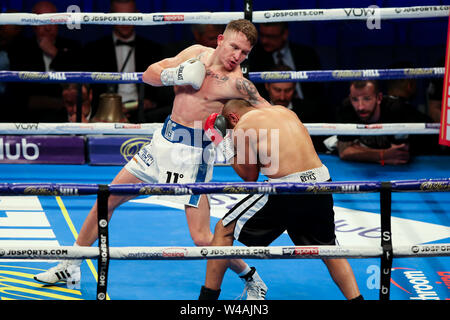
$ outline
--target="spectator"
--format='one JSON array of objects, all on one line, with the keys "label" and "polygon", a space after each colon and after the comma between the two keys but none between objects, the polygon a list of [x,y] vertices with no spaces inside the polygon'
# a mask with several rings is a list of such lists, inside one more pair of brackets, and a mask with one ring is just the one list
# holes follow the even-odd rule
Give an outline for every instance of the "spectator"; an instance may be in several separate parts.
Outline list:
[{"label": "spectator", "polygon": [[[379,88],[378,82],[371,80],[361,80],[350,83],[350,91],[349,96],[338,111],[337,120],[340,123],[362,123],[366,124],[381,123],[403,123],[426,122],[427,117],[423,114],[409,107],[397,99],[393,99],[389,97],[384,97]],[[419,148],[421,144],[412,136],[404,135],[390,136],[376,135],[374,136],[338,136],[338,140],[337,145],[340,158],[344,160],[371,162],[377,162],[383,164],[399,165],[408,163],[412,154],[416,154],[424,150]],[[432,144],[425,147],[432,147]]]},{"label": "spectator", "polygon": [[[300,99],[296,97],[295,90],[296,82],[266,82],[264,85],[268,95],[268,101],[273,105],[282,105],[295,112],[303,123],[324,123],[333,121],[333,113],[326,110],[325,106],[320,103],[317,99]],[[311,135],[317,153],[318,152],[325,152],[326,149],[323,143],[324,136]],[[285,65],[275,65],[270,71],[293,71],[291,68]]]},{"label": "spectator", "polygon": [[[432,78],[427,89],[428,114],[434,122],[439,123],[441,122],[442,103],[443,93],[443,78],[442,77],[438,78]],[[438,66],[445,66],[445,61],[443,58],[438,61]]]},{"label": "spectator", "polygon": [[[0,70],[13,70],[14,66],[14,59],[16,56],[16,52],[23,50],[23,45],[22,26],[18,25],[0,25]],[[11,82],[0,82],[0,100],[2,103],[3,108],[2,113],[1,122],[11,122],[19,120],[18,114],[20,114],[17,104],[18,100],[17,95],[17,90],[15,90],[16,84]],[[12,11],[8,11],[10,14]]]},{"label": "spectator", "polygon": [[428,107],[428,114],[431,118],[433,122],[437,123],[441,123],[442,104],[443,86],[443,79],[439,78],[440,79],[432,79],[429,84],[427,91]]},{"label": "spectator", "polygon": [[[417,120],[417,122],[430,123],[435,120],[431,117],[432,113],[424,114],[420,112],[418,107],[413,101],[417,92],[417,80],[413,78],[405,78],[403,79],[393,79],[387,81],[387,86],[388,98],[392,101],[398,101],[399,104],[403,104],[405,108],[411,112]],[[439,147],[435,136],[411,135],[412,142],[415,146],[415,152],[418,154],[439,153],[438,150],[442,149],[443,152],[445,148]],[[392,68],[413,68],[413,65],[408,63],[400,63],[392,66]]]},{"label": "spectator", "polygon": [[[419,110],[419,106],[414,102],[417,92],[417,80],[414,78],[402,78],[400,79],[392,79],[386,80],[387,94],[390,98],[400,100],[400,102],[406,104],[412,109]],[[406,61],[397,62],[389,66],[389,69],[401,69],[414,68],[413,63]]]},{"label": "spectator", "polygon": [[[33,39],[27,42],[26,49],[21,52],[17,52],[13,68],[19,71],[69,71],[79,70],[80,64],[78,57],[80,56],[80,46],[77,42],[63,38],[58,35],[58,25],[41,25],[32,27],[34,34]],[[53,122],[66,121],[66,119],[59,118],[60,111],[64,110],[61,95],[61,84],[28,83],[20,85],[20,95],[26,95],[26,112],[21,115],[21,121],[48,122]],[[54,13],[58,12],[56,6],[52,3],[48,1],[42,1],[35,4],[32,10],[34,14]]]},{"label": "spectator", "polygon": [[[67,121],[72,122],[77,122],[77,117],[76,112],[77,110],[78,92],[79,87],[78,84],[72,83],[63,84],[63,88],[62,93],[63,101],[66,113]],[[92,116],[92,106],[91,108],[92,100],[92,90],[88,84],[81,84],[82,92],[82,101],[81,122],[88,123]]]},{"label": "spectator", "polygon": [[[405,79],[396,79],[388,80],[387,85],[388,85],[387,90],[388,96],[394,99],[398,99],[402,101],[407,104],[411,104],[411,100],[413,99],[416,94],[417,84],[415,79],[407,78]],[[415,105],[410,107],[412,107],[416,109]]]},{"label": "spectator", "polygon": [[222,34],[224,30],[225,26],[218,24],[194,24],[191,26],[191,30],[193,37],[193,39],[186,40],[174,43],[163,47],[163,56],[173,57],[174,56],[184,49],[190,46],[195,44],[199,44],[207,47],[216,48],[217,44],[217,39],[218,35]]},{"label": "spectator", "polygon": [[[443,86],[444,88],[443,78],[432,78],[427,89],[428,114],[432,121],[432,122],[439,123],[441,122],[442,110]],[[438,153],[445,155],[450,155],[450,147],[442,145],[438,145]],[[444,59],[441,59],[438,65],[445,65]]]},{"label": "spectator", "polygon": [[222,34],[224,30],[225,26],[217,24],[194,24],[191,29],[196,43],[207,47],[216,48],[217,46],[217,39],[218,35]]},{"label": "spectator", "polygon": [[[142,72],[146,70],[147,66],[160,59],[161,53],[161,46],[158,44],[136,34],[134,25],[114,25],[112,33],[86,45],[84,51],[86,55],[84,59],[84,66],[88,71],[107,72]],[[131,84],[108,85],[98,84],[92,86],[93,90],[93,105],[97,106],[101,93],[112,92],[122,95],[122,102],[128,111],[127,115],[130,122],[139,122],[138,112],[139,90],[144,90],[143,105],[145,112],[149,112],[163,105],[162,100],[158,100],[158,96],[159,88],[154,88],[150,86],[144,86],[140,89],[138,84],[131,83]],[[136,12],[136,4],[135,0],[111,0],[111,13],[132,13]]]},{"label": "spectator", "polygon": [[[294,71],[317,70],[321,69],[319,58],[317,54],[313,48],[303,45],[295,44],[289,40],[289,34],[288,23],[284,22],[279,22],[275,23],[265,23],[259,25],[259,42],[252,51],[249,57],[249,68],[251,72],[258,71],[268,71],[275,65],[287,65]],[[310,82],[310,83],[296,83],[296,97],[302,99],[316,99],[321,98],[322,84]],[[264,86],[260,87],[260,92],[264,93]]]}]

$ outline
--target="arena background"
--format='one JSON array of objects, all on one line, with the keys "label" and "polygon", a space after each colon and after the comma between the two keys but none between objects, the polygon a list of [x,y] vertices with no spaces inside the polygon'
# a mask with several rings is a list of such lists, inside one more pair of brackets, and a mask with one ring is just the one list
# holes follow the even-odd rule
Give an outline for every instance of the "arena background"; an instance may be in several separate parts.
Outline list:
[{"label": "arena background", "polygon": [[[411,61],[415,67],[444,67],[438,63],[445,53],[448,18],[430,19],[382,20],[380,29],[368,29],[365,21],[291,22],[290,41],[312,46],[318,51],[323,70],[385,68],[397,61]],[[7,223],[0,226],[2,244],[20,241],[71,246],[95,197],[52,197],[38,196],[27,203],[23,197],[1,197],[0,202],[0,218]],[[160,262],[112,261],[108,292],[112,300],[142,299],[147,300],[195,299],[203,279],[204,261],[188,262]],[[169,206],[156,197],[139,199],[128,204],[118,211],[111,227],[111,245],[157,245],[184,246],[191,245],[181,208]],[[450,242],[448,192],[415,194],[395,194],[393,208],[394,233],[402,235],[394,239],[394,244],[415,243],[437,244]],[[343,299],[319,261],[279,261],[254,261],[271,285],[269,299],[278,300]],[[0,270],[1,280],[0,285],[1,299],[95,299],[95,266],[83,262],[81,288],[70,289],[65,286],[43,286],[31,280],[33,275],[49,267],[48,261],[3,261]],[[426,298],[450,299],[448,257],[394,259],[391,300],[412,300],[427,287]],[[336,181],[355,180],[384,181],[398,179],[420,179],[449,177],[449,157],[420,156],[408,165],[398,167],[373,164],[341,162],[335,155],[321,155]],[[64,183],[109,183],[121,166],[97,166],[84,163],[84,156],[79,165],[41,164],[0,164],[1,183],[59,182]],[[378,225],[379,199],[378,194],[336,195],[338,230],[343,244],[378,244],[380,238]],[[253,10],[283,9],[334,8],[338,7],[362,8],[374,5],[381,7],[392,7],[422,5],[448,5],[449,1],[283,1],[275,9],[270,1],[255,1]],[[187,4],[176,1],[137,1],[138,11],[145,13],[156,12],[243,11],[243,1],[197,1]],[[379,259],[352,260],[362,292],[369,301],[378,299]],[[182,41],[192,37],[188,24],[136,27],[138,34],[164,44]],[[69,30],[61,25],[60,34],[86,44],[110,32],[111,26],[83,25],[80,30]],[[83,12],[108,12],[109,1],[55,1],[60,12],[66,12],[68,5],[78,5]],[[242,289],[242,283],[232,274],[228,272],[224,287],[223,299],[234,299]],[[224,195],[215,199],[212,224],[237,200]],[[328,87],[330,101],[338,101],[347,94],[347,84],[343,82],[329,82]],[[1,1],[1,11],[13,9],[29,13],[35,1]],[[228,166],[220,166],[215,173],[214,182],[241,180]],[[417,100],[424,104],[428,79],[419,80]],[[42,140],[33,140],[28,136],[22,148],[31,153]],[[86,149],[92,151],[101,137],[90,137]],[[14,220],[17,215],[34,213],[35,218]],[[284,234],[275,244],[288,245],[289,241]],[[126,161],[116,149],[110,147],[111,152],[119,157],[118,162]],[[25,232],[20,235],[11,233],[18,227]],[[102,159],[92,163],[92,152],[89,164],[101,164]],[[71,147],[78,142],[63,142]],[[31,36],[31,26],[24,29]],[[349,15],[362,13],[349,10]],[[313,281],[304,281],[305,274]],[[18,124],[30,129],[27,124]],[[122,140],[113,146],[122,145]]]},{"label": "arena background", "polygon": [[[317,51],[323,70],[348,69],[372,69],[389,68],[393,63],[407,61],[415,67],[443,67],[439,60],[444,58],[448,20],[441,18],[429,18],[425,19],[410,19],[382,20],[380,29],[368,29],[365,20],[355,21],[337,21],[293,22],[289,23],[290,33],[290,41],[311,46]],[[367,8],[372,5],[383,7],[400,7],[442,5],[449,5],[450,1],[428,0],[395,1],[391,0],[365,0],[357,1],[309,0],[291,1],[287,0],[274,2],[261,0],[253,2],[253,10],[274,10],[334,8]],[[203,0],[186,2],[174,1],[156,1],[136,0],[138,12],[146,13],[167,12],[231,12],[244,10],[244,0],[211,1]],[[163,44],[168,44],[193,39],[189,24],[172,24],[159,26],[136,26],[137,34]],[[103,25],[84,25],[78,30],[70,30],[61,26],[59,31],[61,36],[77,40],[83,45],[111,32],[111,26]],[[60,0],[55,2],[59,12],[65,12],[70,5],[78,5],[82,12],[109,12],[109,0]],[[325,83],[330,103],[336,103],[347,95],[348,90],[345,82]],[[37,1],[25,0],[0,0],[2,12],[12,9],[28,13]],[[426,90],[429,79],[424,79],[417,82],[417,94],[415,103],[421,111],[425,111]],[[364,14],[364,12],[356,10],[347,12],[350,16]],[[31,28],[27,27],[25,31],[31,34]]]}]

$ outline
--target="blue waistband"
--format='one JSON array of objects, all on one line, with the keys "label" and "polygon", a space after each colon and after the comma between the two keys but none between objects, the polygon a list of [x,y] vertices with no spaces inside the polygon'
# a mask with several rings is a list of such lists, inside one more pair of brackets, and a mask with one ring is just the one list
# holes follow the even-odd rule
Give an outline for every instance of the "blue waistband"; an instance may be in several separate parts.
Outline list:
[{"label": "blue waistband", "polygon": [[162,128],[161,132],[163,137],[167,140],[173,143],[179,143],[191,146],[205,148],[211,144],[211,142],[204,134],[204,130],[200,129],[187,127],[171,120],[170,114],[166,119]]}]

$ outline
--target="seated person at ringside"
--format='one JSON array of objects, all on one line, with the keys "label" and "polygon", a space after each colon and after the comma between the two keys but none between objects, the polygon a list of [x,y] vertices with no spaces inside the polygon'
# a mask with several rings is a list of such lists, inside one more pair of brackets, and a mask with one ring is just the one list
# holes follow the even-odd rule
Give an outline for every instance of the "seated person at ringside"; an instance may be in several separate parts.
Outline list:
[{"label": "seated person at ringside", "polygon": [[[338,110],[336,118],[338,123],[376,124],[393,123],[427,123],[432,121],[425,115],[403,103],[398,99],[393,99],[389,97],[384,97],[379,88],[378,82],[373,80],[359,80],[351,82],[349,96]],[[399,165],[408,163],[412,155],[429,151],[435,145],[429,137],[420,137],[417,135],[405,135],[367,135],[357,136],[339,135],[337,145],[339,156],[342,160],[370,162],[377,162],[383,164]],[[423,141],[427,141],[425,145]]]}]

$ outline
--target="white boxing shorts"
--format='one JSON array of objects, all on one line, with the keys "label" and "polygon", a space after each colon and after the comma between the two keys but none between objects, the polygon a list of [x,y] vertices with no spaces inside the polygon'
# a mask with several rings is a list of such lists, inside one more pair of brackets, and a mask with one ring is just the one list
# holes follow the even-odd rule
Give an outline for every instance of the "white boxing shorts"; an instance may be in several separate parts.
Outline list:
[{"label": "white boxing shorts", "polygon": [[284,182],[307,183],[314,183],[325,182],[329,180],[330,176],[328,168],[324,164],[322,166],[314,169],[298,172],[279,178],[269,178],[269,182],[273,183]]},{"label": "white boxing shorts", "polygon": [[[139,179],[146,183],[177,183],[179,184],[209,182],[212,178],[215,156],[215,150],[213,145],[210,140],[206,138],[202,129],[192,128],[184,126],[173,121],[168,116],[161,130],[157,130],[153,135],[151,142],[145,146],[126,164],[125,169]],[[175,196],[167,195],[163,199],[190,206],[197,207],[200,199],[200,195],[179,195]]]}]

